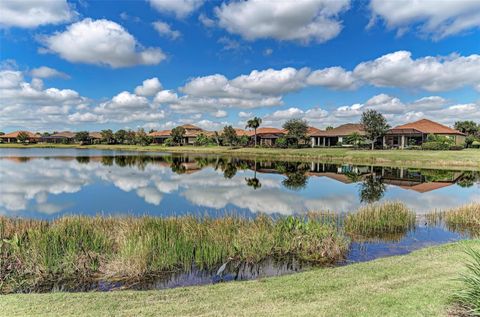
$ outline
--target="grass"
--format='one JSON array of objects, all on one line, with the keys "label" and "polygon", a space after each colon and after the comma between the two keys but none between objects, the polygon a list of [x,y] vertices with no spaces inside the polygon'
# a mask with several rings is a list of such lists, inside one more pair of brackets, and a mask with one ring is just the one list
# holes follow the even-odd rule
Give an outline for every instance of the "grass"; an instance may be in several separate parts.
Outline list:
[{"label": "grass", "polygon": [[471,203],[455,208],[443,211],[435,211],[427,214],[427,220],[432,223],[439,223],[443,222],[449,230],[467,234],[472,236],[479,237],[480,235],[480,203]]},{"label": "grass", "polygon": [[28,148],[32,147],[51,148],[80,148],[137,151],[152,151],[178,153],[230,155],[242,158],[274,159],[291,160],[317,160],[328,163],[373,164],[383,166],[412,167],[423,168],[427,166],[431,168],[466,169],[480,169],[480,149],[467,149],[460,151],[434,151],[412,150],[357,150],[350,148],[315,148],[293,149],[259,148],[236,148],[212,146],[199,147],[193,146],[169,147],[158,145],[143,146],[133,145],[98,145],[82,146],[74,144],[69,145],[41,144],[24,145],[20,144],[0,144],[0,148]]},{"label": "grass", "polygon": [[471,315],[480,316],[480,252],[474,249],[470,249],[466,252],[470,255],[470,259],[467,265],[468,272],[462,275],[461,279],[463,283],[462,289],[455,294],[455,298],[458,304],[467,312]]},{"label": "grass", "polygon": [[379,239],[386,240],[398,240],[410,230],[415,227],[416,220],[416,216],[415,212],[407,208],[406,205],[400,202],[385,202],[366,205],[354,213],[348,214],[345,219],[344,228],[347,234],[351,236],[356,240],[374,240]]},{"label": "grass", "polygon": [[248,262],[255,262],[271,256],[294,255],[300,259],[323,264],[330,264],[342,260],[348,250],[348,240],[333,226],[314,219],[289,217],[275,219],[265,216],[260,216],[252,220],[235,217],[227,217],[218,219],[186,217],[175,218],[131,217],[120,218],[86,217],[73,216],[58,219],[52,222],[15,219],[0,217],[0,293],[24,291],[36,291],[48,288],[51,283],[70,280],[87,281],[95,277],[101,280],[133,279],[173,271],[188,271],[192,265],[204,269],[212,269],[230,259]]},{"label": "grass", "polygon": [[0,303],[0,315],[9,316],[197,316],[409,316],[447,316],[452,302],[452,294],[463,286],[458,276],[466,273],[464,249],[470,248],[480,251],[480,241],[472,240],[422,249],[407,255],[384,258],[373,261],[340,267],[317,269],[302,273],[254,281],[225,283],[207,286],[171,289],[163,291],[123,291],[103,293],[94,292],[80,293],[17,294],[2,296]]}]

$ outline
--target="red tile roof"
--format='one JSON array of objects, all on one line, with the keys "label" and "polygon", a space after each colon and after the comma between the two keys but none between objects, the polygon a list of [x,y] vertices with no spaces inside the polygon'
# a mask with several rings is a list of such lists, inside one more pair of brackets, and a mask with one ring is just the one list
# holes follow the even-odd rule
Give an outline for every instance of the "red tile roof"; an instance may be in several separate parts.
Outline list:
[{"label": "red tile roof", "polygon": [[169,137],[171,134],[171,130],[164,130],[160,131],[155,131],[148,134],[149,136],[154,137]]},{"label": "red tile roof", "polygon": [[330,137],[343,136],[347,136],[355,132],[360,134],[361,135],[365,135],[365,133],[364,128],[362,124],[347,123],[339,126],[330,130],[318,130],[318,132],[315,132],[310,135],[313,136]]},{"label": "red tile roof", "polygon": [[19,130],[20,131],[16,131],[0,136],[0,138],[17,138],[20,133],[23,132],[27,134],[30,138],[39,138],[41,137],[37,134],[33,133],[29,131],[25,131]]},{"label": "red tile roof", "polygon": [[456,134],[465,135],[459,131],[431,120],[426,119],[422,119],[417,121],[394,127],[391,131],[413,129],[421,132],[425,134]]}]

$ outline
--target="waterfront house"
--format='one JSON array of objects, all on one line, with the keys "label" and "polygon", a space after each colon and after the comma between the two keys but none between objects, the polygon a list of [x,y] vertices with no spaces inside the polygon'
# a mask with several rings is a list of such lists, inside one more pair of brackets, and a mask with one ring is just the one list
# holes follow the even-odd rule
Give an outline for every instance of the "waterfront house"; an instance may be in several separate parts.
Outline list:
[{"label": "waterfront house", "polygon": [[[274,146],[278,138],[283,137],[286,135],[285,131],[280,129],[269,127],[261,127],[256,130],[257,138],[257,144],[265,146]],[[249,131],[252,138],[254,141],[255,136],[255,132],[256,131],[253,130]]]},{"label": "waterfront house", "polygon": [[344,138],[354,133],[358,133],[360,135],[365,136],[366,133],[362,124],[348,123],[334,128],[329,130],[323,130],[315,129],[318,131],[312,131],[309,135],[312,148],[322,146],[324,147],[340,145],[344,142]]},{"label": "waterfront house", "polygon": [[21,132],[25,133],[28,137],[26,141],[28,143],[35,143],[39,141],[41,137],[38,133],[34,133],[29,131],[19,130],[21,131],[16,131],[2,135],[0,136],[0,140],[4,143],[18,143],[18,137]]},{"label": "waterfront house", "polygon": [[41,142],[50,143],[54,143],[69,144],[74,143],[76,133],[68,131],[62,131],[64,132],[60,132],[49,135],[42,136],[40,140]]},{"label": "waterfront house", "polygon": [[167,139],[171,137],[171,130],[164,130],[160,131],[155,131],[148,134],[152,139],[152,142],[156,144],[163,144]]},{"label": "waterfront house", "polygon": [[404,148],[409,145],[420,145],[427,140],[427,136],[431,134],[439,136],[445,136],[451,138],[455,145],[462,145],[465,140],[465,134],[459,131],[428,119],[422,119],[417,121],[397,126],[389,130],[387,134],[383,139],[383,143],[384,147],[393,147]]}]

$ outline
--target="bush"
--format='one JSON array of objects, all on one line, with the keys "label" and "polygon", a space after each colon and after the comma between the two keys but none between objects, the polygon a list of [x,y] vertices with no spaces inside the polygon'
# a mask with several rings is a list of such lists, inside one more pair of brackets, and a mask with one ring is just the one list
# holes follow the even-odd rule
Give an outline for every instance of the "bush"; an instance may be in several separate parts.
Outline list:
[{"label": "bush", "polygon": [[427,141],[429,142],[424,142],[422,145],[422,149],[425,150],[449,150],[450,147],[448,143],[439,142],[435,141]]},{"label": "bush", "polygon": [[414,145],[409,146],[407,149],[410,150],[421,150],[422,148],[422,146]]},{"label": "bush", "polygon": [[275,145],[277,146],[275,147],[282,148],[287,148],[288,144],[288,142],[287,138],[283,137],[281,137],[277,139]]},{"label": "bush", "polygon": [[456,151],[461,150],[465,149],[464,148],[464,146],[460,145],[452,145],[454,146],[450,146],[449,149],[450,150]]},{"label": "bush", "polygon": [[170,137],[166,139],[164,143],[166,147],[167,146],[172,146],[176,145],[172,138]]}]

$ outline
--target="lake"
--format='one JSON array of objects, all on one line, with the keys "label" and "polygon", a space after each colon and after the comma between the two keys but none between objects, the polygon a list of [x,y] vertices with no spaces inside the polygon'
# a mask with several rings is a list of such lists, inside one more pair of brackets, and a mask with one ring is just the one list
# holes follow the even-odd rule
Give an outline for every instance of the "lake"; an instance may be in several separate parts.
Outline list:
[{"label": "lake", "polygon": [[403,202],[420,214],[436,209],[444,209],[480,200],[480,172],[445,170],[397,168],[388,167],[326,164],[319,162],[290,162],[240,159],[216,156],[204,156],[174,155],[163,153],[134,153],[130,152],[74,149],[0,149],[0,213],[8,216],[50,219],[68,214],[97,215],[142,215],[167,216],[191,214],[217,216],[227,213],[254,216],[259,213],[274,215],[287,215],[312,211],[329,210],[342,213],[355,211],[361,205],[369,202],[393,200]]},{"label": "lake", "polygon": [[[366,241],[352,241],[348,255],[340,265],[394,255],[404,254],[426,246],[456,241],[469,237],[464,233],[450,231],[442,224],[428,224],[423,214],[435,209],[440,210],[480,201],[480,171],[420,169],[312,162],[273,161],[202,155],[188,155],[161,153],[144,153],[83,149],[15,149],[1,148],[0,153],[0,215],[50,220],[66,215],[130,215],[173,216],[192,215],[217,217],[233,214],[246,217],[267,214],[274,217],[306,213],[310,211],[332,211],[342,214],[353,212],[363,205],[379,201],[401,201],[417,213],[417,223],[414,229],[395,238]],[[219,280],[215,270],[206,271],[192,267],[192,269],[146,280],[130,285],[100,281],[83,284],[48,284],[45,290],[108,290],[117,288],[156,289],[213,283]],[[298,262],[294,259],[267,259],[259,263],[228,263],[222,280],[245,280],[292,273],[308,269],[312,264]]]}]

